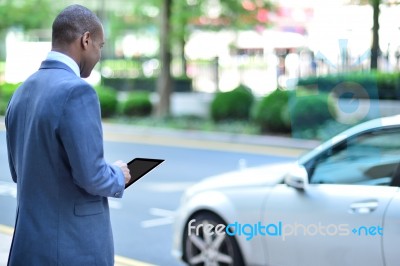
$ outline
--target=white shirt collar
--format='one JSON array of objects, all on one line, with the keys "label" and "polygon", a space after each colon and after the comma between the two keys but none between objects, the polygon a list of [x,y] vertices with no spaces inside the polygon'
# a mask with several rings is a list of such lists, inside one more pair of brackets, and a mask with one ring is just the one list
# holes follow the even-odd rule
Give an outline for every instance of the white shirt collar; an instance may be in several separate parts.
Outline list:
[{"label": "white shirt collar", "polygon": [[46,60],[53,60],[61,62],[65,64],[72,69],[75,74],[79,77],[80,77],[80,72],[78,64],[70,57],[62,53],[54,51],[50,51],[47,56]]}]

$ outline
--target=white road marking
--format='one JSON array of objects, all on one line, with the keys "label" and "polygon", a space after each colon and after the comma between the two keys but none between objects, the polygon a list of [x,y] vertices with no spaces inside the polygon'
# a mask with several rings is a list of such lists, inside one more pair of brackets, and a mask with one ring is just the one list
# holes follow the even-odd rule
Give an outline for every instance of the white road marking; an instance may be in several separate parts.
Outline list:
[{"label": "white road marking", "polygon": [[174,220],[175,215],[175,211],[172,211],[164,209],[155,208],[151,208],[149,211],[151,215],[158,216],[161,218],[157,218],[143,221],[142,220],[141,225],[144,229],[145,228],[155,227],[163,225],[172,224]]}]

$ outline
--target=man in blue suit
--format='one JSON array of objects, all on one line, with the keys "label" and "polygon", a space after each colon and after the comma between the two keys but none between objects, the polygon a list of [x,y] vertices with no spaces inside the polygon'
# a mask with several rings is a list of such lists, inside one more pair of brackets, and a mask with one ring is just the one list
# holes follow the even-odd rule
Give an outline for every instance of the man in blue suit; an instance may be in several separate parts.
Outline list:
[{"label": "man in blue suit", "polygon": [[103,151],[103,137],[98,97],[94,89],[82,79],[88,77],[101,55],[101,49],[104,44],[104,35],[101,23],[94,13],[82,6],[72,5],[63,10],[56,18],[52,27],[52,50],[37,72],[27,79],[17,90],[10,101],[6,115],[7,141],[9,164],[12,178],[17,184],[17,210],[15,228],[8,264],[14,266],[43,265],[114,265],[114,249],[107,197],[122,197],[125,184],[131,178],[126,164],[120,160],[112,165],[105,162]]}]

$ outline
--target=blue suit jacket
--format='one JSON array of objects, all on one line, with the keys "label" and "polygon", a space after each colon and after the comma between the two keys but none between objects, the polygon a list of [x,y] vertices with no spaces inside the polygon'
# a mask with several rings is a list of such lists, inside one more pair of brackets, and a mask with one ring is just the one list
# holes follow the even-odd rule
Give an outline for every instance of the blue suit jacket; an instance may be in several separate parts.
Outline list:
[{"label": "blue suit jacket", "polygon": [[10,101],[6,115],[7,141],[10,171],[13,179],[17,184],[17,215],[12,245],[8,265],[114,265],[114,249],[107,197],[122,197],[124,186],[124,176],[120,169],[105,162],[103,154],[103,138],[99,104],[97,94],[91,86],[75,75],[69,67],[59,61],[44,61],[39,70],[24,82],[17,90]]}]

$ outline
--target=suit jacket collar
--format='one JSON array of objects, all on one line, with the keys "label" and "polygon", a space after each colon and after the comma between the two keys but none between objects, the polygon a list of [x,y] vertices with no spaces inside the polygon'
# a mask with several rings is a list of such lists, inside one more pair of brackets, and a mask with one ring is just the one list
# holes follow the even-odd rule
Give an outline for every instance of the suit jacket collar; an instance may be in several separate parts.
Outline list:
[{"label": "suit jacket collar", "polygon": [[69,67],[65,64],[59,61],[53,60],[47,60],[43,61],[40,67],[40,69],[63,69],[68,71],[75,75],[74,71]]}]

